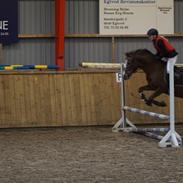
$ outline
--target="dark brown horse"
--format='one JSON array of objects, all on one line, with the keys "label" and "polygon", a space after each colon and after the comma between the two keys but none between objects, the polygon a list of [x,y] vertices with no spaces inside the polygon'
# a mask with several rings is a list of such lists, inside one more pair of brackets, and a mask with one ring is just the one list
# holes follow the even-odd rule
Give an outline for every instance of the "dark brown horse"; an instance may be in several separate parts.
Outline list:
[{"label": "dark brown horse", "polygon": [[[150,52],[149,50],[144,49],[140,49],[138,50],[126,53],[126,61],[127,59],[126,67],[124,75],[124,80],[129,79],[132,74],[134,73],[139,69],[143,70],[146,75],[146,79],[148,84],[139,88],[138,91],[142,99],[144,100],[146,104],[152,106],[150,105],[154,104],[158,106],[166,106],[166,103],[162,101],[161,102],[154,100],[157,97],[163,93],[168,94],[169,94],[169,83],[166,70],[166,63],[156,59],[155,55]],[[179,68],[175,67],[175,96],[183,98],[183,73],[181,68]],[[152,90],[154,91],[147,99],[143,92],[145,90]]]}]

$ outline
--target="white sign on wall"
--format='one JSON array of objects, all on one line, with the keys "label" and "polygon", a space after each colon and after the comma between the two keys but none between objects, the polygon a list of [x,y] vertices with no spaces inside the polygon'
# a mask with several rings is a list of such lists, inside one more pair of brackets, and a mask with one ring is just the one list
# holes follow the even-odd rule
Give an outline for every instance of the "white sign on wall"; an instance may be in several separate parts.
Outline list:
[{"label": "white sign on wall", "polygon": [[100,2],[100,29],[100,35],[121,35],[125,34],[127,35],[140,34],[146,34],[147,30],[151,28],[157,28],[161,34],[174,34],[174,0],[99,0]]}]

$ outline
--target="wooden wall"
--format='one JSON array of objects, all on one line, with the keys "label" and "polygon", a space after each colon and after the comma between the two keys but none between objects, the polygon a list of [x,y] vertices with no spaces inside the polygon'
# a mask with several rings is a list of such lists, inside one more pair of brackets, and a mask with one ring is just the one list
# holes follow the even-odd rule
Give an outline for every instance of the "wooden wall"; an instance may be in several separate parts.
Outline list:
[{"label": "wooden wall", "polygon": [[[120,84],[116,82],[115,73],[111,71],[85,72],[80,71],[76,72],[39,72],[13,73],[1,72],[0,77],[0,128],[19,127],[31,127],[64,126],[76,126],[99,125],[112,125],[120,119]],[[137,91],[138,87],[145,84],[144,76],[142,73],[138,73],[126,82],[127,105],[151,111],[163,113],[168,113],[168,108],[152,107],[146,106],[139,98]],[[160,122],[153,119],[136,114],[128,113],[129,119],[138,123],[151,123]],[[177,121],[183,121],[183,116],[182,111],[183,103],[183,99],[176,99],[176,117]],[[159,98],[168,102],[168,97],[164,95]]]},{"label": "wooden wall", "polygon": [[9,73],[5,72],[0,74],[0,128],[9,127],[27,127],[50,126],[57,126],[100,125],[111,125],[120,118],[119,84],[115,83],[115,74],[111,72],[97,72],[93,73],[89,72],[69,72],[27,73]]}]

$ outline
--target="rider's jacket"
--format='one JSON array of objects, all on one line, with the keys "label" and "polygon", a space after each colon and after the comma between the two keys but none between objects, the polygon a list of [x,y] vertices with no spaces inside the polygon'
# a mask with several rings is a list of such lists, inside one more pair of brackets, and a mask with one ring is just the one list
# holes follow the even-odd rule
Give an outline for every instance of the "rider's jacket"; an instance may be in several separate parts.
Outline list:
[{"label": "rider's jacket", "polygon": [[161,36],[157,36],[153,41],[154,46],[157,51],[157,56],[159,56],[161,58],[165,57],[166,58],[170,58],[174,57],[178,54],[175,49],[169,42],[165,37]]}]

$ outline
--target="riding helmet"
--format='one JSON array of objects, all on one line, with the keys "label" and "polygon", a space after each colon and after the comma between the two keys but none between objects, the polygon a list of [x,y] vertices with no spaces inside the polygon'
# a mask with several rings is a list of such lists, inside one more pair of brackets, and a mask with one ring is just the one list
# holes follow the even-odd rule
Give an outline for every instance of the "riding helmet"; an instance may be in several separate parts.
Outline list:
[{"label": "riding helmet", "polygon": [[158,35],[158,30],[154,28],[152,28],[148,30],[147,33],[148,36]]}]

